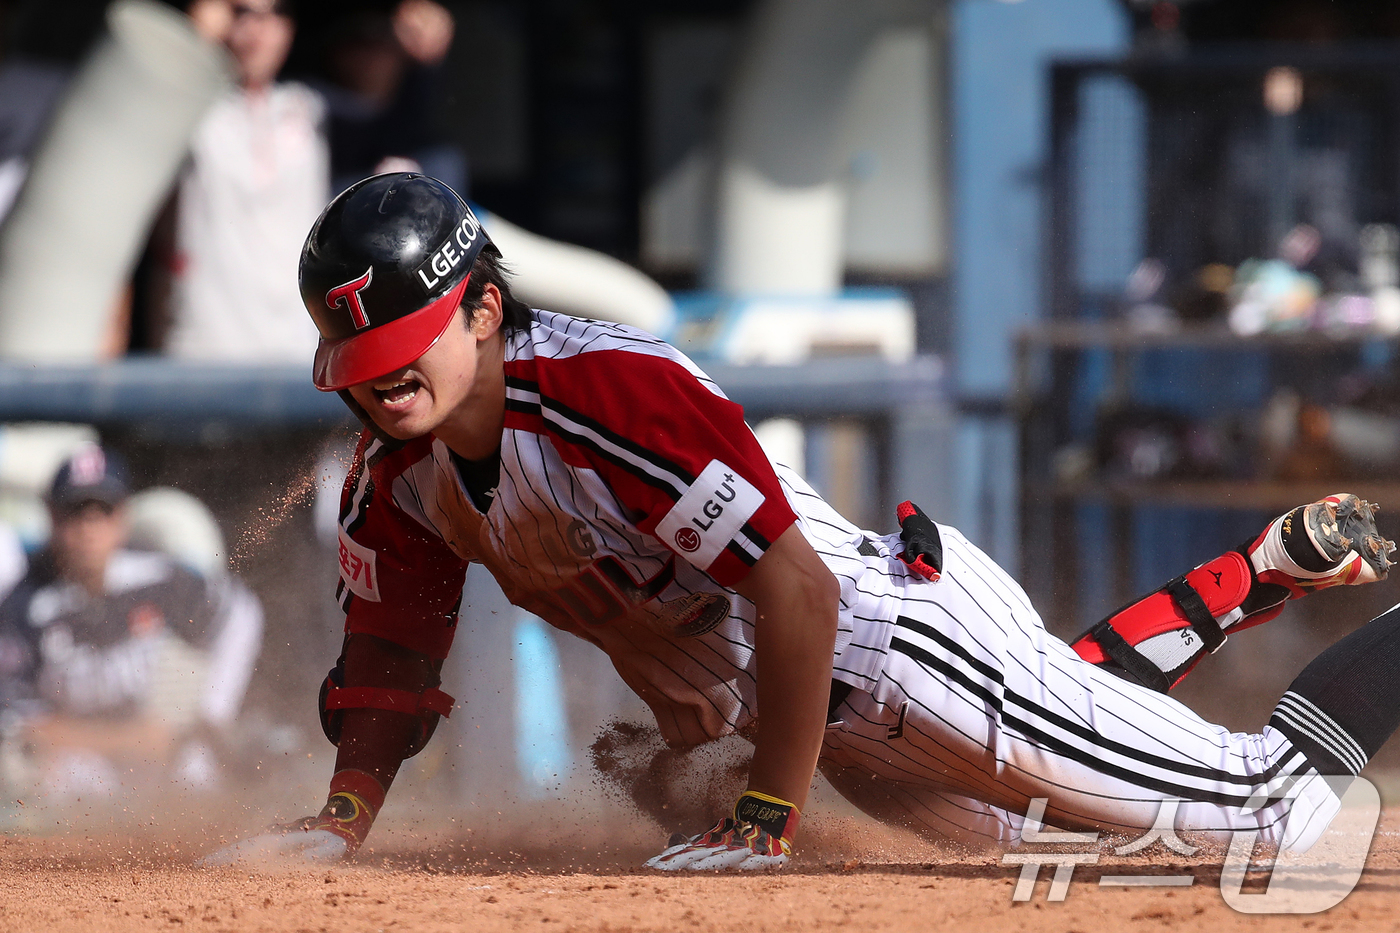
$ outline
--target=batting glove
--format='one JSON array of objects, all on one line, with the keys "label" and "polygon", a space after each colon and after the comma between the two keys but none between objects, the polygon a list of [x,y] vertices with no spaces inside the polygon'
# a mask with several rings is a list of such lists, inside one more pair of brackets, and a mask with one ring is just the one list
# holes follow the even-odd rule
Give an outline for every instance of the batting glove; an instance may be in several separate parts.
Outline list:
[{"label": "batting glove", "polygon": [[797,805],[754,791],[746,791],[737,801],[733,817],[723,819],[709,830],[668,848],[645,863],[645,867],[666,871],[748,870],[781,868],[790,859],[792,842],[800,817]]}]

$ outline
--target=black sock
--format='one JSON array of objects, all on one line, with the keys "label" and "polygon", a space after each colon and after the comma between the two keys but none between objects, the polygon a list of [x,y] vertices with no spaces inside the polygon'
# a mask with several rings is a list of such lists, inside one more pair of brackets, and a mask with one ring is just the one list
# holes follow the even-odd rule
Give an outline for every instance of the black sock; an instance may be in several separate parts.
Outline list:
[{"label": "black sock", "polygon": [[1278,704],[1269,724],[1283,732],[1321,775],[1355,775],[1400,725],[1400,605],[1327,648],[1300,673]]}]

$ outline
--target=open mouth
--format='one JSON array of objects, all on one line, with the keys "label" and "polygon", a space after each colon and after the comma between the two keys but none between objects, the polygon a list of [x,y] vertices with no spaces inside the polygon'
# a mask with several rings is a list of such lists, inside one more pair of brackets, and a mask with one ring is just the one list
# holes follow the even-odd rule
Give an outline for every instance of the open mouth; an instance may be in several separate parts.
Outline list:
[{"label": "open mouth", "polygon": [[376,397],[380,403],[388,407],[398,407],[409,403],[416,395],[420,387],[419,381],[412,379],[407,379],[384,387],[376,386],[373,390]]}]

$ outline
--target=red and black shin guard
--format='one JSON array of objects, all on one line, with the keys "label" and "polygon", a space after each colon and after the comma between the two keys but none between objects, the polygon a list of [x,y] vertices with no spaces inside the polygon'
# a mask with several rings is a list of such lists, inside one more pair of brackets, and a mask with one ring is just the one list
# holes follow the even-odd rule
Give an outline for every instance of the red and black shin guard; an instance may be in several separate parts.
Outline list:
[{"label": "red and black shin guard", "polygon": [[1226,641],[1226,630],[1233,632],[1266,622],[1278,615],[1284,602],[1320,589],[1385,579],[1392,564],[1389,556],[1396,548],[1377,531],[1374,506],[1351,493],[1339,493],[1294,509],[1273,520],[1258,537],[1168,583],[1165,587],[1108,616],[1072,644],[1076,653],[1092,663],[1116,667],[1143,684],[1164,693],[1182,679],[1207,651],[1214,652]]},{"label": "red and black shin guard", "polygon": [[1226,641],[1226,630],[1262,623],[1277,615],[1288,592],[1257,581],[1249,560],[1240,551],[1230,551],[1200,566],[1102,620],[1070,645],[1082,658],[1095,664],[1116,666],[1142,684],[1163,693],[1178,683],[1207,652],[1214,652]]}]

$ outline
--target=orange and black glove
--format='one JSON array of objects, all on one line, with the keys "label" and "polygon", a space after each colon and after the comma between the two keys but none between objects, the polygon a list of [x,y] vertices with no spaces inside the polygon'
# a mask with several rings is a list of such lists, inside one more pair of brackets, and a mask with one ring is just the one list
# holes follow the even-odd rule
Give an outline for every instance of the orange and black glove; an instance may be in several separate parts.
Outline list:
[{"label": "orange and black glove", "polygon": [[734,869],[740,870],[775,869],[787,864],[792,852],[792,842],[801,816],[795,804],[749,789],[738,799],[733,816],[721,820],[709,830],[668,848],[645,863],[645,867],[666,871]]}]

